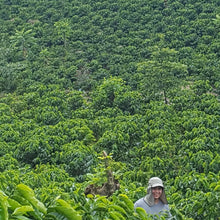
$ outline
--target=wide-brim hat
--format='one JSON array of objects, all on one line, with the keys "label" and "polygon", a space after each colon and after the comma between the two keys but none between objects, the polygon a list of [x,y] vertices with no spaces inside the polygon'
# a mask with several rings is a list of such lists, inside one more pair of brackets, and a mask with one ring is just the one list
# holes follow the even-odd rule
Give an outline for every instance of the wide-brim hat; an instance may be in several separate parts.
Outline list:
[{"label": "wide-brim hat", "polygon": [[158,187],[158,186],[163,188],[163,191],[160,197],[160,199],[164,204],[168,204],[168,202],[166,198],[164,187],[163,183],[161,179],[157,177],[152,177],[149,181],[148,183],[147,194],[144,198],[144,199],[149,206],[153,206],[154,204],[154,198],[152,192],[152,188],[154,187]]},{"label": "wide-brim hat", "polygon": [[148,184],[148,188],[156,187],[160,187],[164,188],[164,187],[163,183],[161,179],[157,177],[153,177],[149,180]]}]

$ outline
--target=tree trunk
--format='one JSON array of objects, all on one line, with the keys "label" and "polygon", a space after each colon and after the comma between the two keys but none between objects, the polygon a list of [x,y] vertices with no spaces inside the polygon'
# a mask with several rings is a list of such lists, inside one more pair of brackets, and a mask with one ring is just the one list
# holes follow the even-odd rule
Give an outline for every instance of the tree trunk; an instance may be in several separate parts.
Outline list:
[{"label": "tree trunk", "polygon": [[167,0],[164,0],[164,5],[166,9],[167,7]]}]

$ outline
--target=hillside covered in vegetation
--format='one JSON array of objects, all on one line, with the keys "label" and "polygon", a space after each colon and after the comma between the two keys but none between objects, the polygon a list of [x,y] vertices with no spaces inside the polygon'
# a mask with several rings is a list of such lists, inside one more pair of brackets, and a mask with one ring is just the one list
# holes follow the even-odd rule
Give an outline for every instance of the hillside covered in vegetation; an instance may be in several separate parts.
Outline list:
[{"label": "hillside covered in vegetation", "polygon": [[[140,209],[135,212],[133,206],[134,202],[145,195],[148,179],[153,176],[157,176],[164,180],[168,202],[174,219],[216,220],[220,218],[220,97],[220,0],[43,0],[0,0],[1,43],[0,48],[0,182],[0,220],[108,220],[131,220],[152,219]],[[110,171],[121,187],[109,196],[85,194],[85,189],[90,185],[100,187],[108,181]],[[108,155],[103,157],[103,151]]]}]

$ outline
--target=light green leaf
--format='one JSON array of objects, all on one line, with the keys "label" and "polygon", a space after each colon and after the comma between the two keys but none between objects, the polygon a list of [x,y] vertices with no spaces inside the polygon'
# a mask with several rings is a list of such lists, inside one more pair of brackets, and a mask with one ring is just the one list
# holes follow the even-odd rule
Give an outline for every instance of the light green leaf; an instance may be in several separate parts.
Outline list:
[{"label": "light green leaf", "polygon": [[7,197],[1,190],[0,192],[0,214],[1,220],[8,220],[8,212],[7,208],[8,210],[8,204]]},{"label": "light green leaf", "polygon": [[16,216],[16,220],[31,220],[31,219],[24,216]]},{"label": "light green leaf", "polygon": [[61,214],[67,218],[69,220],[82,220],[82,216],[79,215],[67,202],[61,199],[58,199],[57,202],[60,205],[54,207],[56,211],[57,212]]},{"label": "light green leaf", "polygon": [[217,185],[214,190],[215,191],[220,191],[220,185]]},{"label": "light green leaf", "polygon": [[118,211],[126,215],[126,211],[121,207],[117,205],[111,205],[108,207],[112,210]]},{"label": "light green leaf", "polygon": [[136,208],[136,214],[137,212],[140,218],[141,216],[141,219],[147,219],[148,216],[147,216],[146,212],[143,208],[139,207]]},{"label": "light green leaf", "polygon": [[9,198],[8,197],[9,209],[14,210],[17,208],[22,206],[19,202],[13,199]]},{"label": "light green leaf", "polygon": [[22,215],[28,213],[26,212],[34,211],[33,207],[31,206],[22,206],[17,208],[16,208],[12,215]]},{"label": "light green leaf", "polygon": [[37,209],[41,212],[45,214],[47,213],[47,210],[43,203],[41,202],[36,198],[33,190],[27,186],[23,184],[19,184],[18,186],[17,184],[17,191],[27,200]]},{"label": "light green leaf", "polygon": [[129,208],[131,210],[135,209],[134,208],[134,205],[132,201],[127,197],[128,196],[124,194],[120,194],[119,197],[119,198],[123,200]]},{"label": "light green leaf", "polygon": [[111,212],[109,213],[111,218],[111,219],[116,220],[122,220],[125,218],[120,218],[117,214],[119,213],[116,212]]}]

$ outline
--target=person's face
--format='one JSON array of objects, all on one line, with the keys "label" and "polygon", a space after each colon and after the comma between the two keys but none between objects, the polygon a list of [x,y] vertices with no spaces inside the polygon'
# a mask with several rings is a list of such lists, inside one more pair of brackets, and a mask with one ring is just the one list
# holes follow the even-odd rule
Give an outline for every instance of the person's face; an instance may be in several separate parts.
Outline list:
[{"label": "person's face", "polygon": [[152,192],[154,199],[159,199],[162,194],[163,188],[159,186],[157,187],[152,187]]}]

